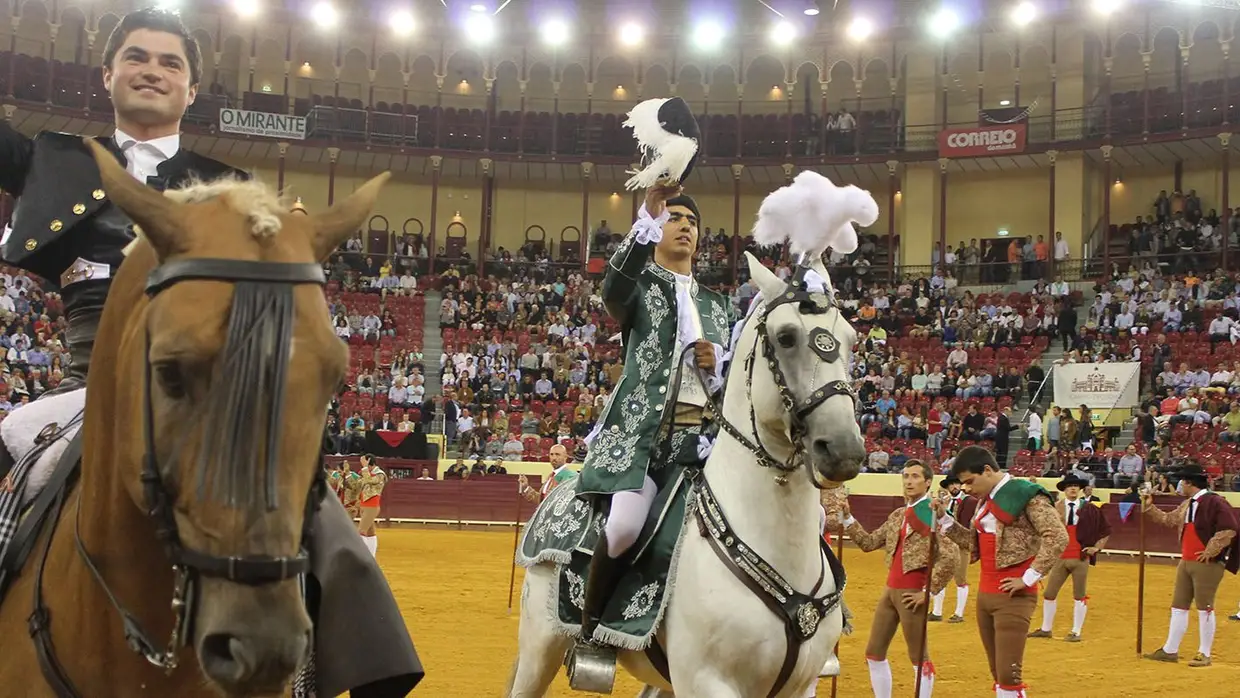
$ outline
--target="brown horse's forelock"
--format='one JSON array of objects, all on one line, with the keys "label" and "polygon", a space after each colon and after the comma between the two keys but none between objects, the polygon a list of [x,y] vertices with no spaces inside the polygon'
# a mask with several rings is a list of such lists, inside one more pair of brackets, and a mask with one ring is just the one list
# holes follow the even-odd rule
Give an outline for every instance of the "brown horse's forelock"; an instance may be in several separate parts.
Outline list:
[{"label": "brown horse's forelock", "polygon": [[287,382],[294,313],[293,288],[290,284],[236,283],[224,348],[217,362],[216,374],[220,381],[213,387],[203,411],[207,416],[202,428],[202,446],[198,460],[197,492],[200,499],[210,499],[236,509],[256,509],[259,501],[270,512],[278,507],[276,474],[285,390]]}]

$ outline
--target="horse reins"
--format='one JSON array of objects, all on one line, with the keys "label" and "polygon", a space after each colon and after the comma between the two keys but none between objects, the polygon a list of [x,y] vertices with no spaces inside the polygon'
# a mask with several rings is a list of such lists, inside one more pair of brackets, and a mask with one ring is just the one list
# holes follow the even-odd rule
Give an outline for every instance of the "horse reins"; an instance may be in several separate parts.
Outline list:
[{"label": "horse reins", "polygon": [[[306,574],[311,568],[306,546],[313,518],[327,489],[323,470],[317,466],[306,500],[299,552],[294,556],[217,556],[189,548],[181,542],[174,511],[176,495],[166,482],[156,453],[154,412],[152,402],[153,368],[150,359],[150,333],[147,327],[144,361],[145,382],[143,399],[145,452],[141,473],[147,515],[153,520],[156,539],[163,545],[175,575],[171,607],[174,618],[173,630],[166,648],[162,650],[114,594],[82,540],[80,532],[81,493],[76,504],[74,528],[75,546],[79,556],[121,619],[127,645],[153,665],[171,673],[178,665],[177,653],[191,638],[197,583],[201,577],[216,578],[249,586],[272,584]],[[320,265],[313,263],[286,263],[207,258],[177,260],[158,267],[150,273],[144,292],[151,298],[180,281],[199,280],[254,284],[279,292],[291,293],[293,286],[308,284],[323,286],[326,280]],[[52,524],[36,574],[33,611],[28,622],[43,675],[59,698],[76,698],[80,696],[56,657],[50,633],[50,613],[42,599],[42,578],[63,501],[63,488],[53,510]],[[278,423],[282,400],[272,400],[272,418]]]}]

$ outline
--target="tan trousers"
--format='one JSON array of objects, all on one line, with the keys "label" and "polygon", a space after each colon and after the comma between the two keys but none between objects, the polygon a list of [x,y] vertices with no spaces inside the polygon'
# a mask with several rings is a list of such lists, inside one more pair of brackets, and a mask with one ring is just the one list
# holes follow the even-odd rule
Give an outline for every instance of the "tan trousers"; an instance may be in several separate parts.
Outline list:
[{"label": "tan trousers", "polygon": [[1049,574],[1047,584],[1042,596],[1047,600],[1054,600],[1070,575],[1073,582],[1073,598],[1077,600],[1085,599],[1087,595],[1087,578],[1090,565],[1087,560],[1076,560],[1060,559],[1054,566]]},{"label": "tan trousers", "polygon": [[366,536],[371,535],[375,535],[375,522],[381,507],[359,507],[359,521],[358,530],[360,534]]},{"label": "tan trousers", "polygon": [[1213,610],[1216,593],[1225,571],[1223,565],[1215,562],[1205,563],[1194,561],[1181,560],[1177,568],[1176,579],[1173,595],[1172,608],[1188,610],[1194,602],[1199,611]]},{"label": "tan trousers", "polygon": [[967,578],[970,561],[970,554],[966,551],[961,551],[958,556],[954,574],[954,579],[957,586],[966,586],[968,583]]},{"label": "tan trousers", "polygon": [[[922,642],[922,635],[928,608],[926,604],[922,604],[915,610],[909,610],[902,602],[902,594],[910,592],[924,595],[924,590],[901,590],[885,588],[876,607],[870,635],[866,650],[867,659],[885,660],[897,628],[901,629],[906,642],[908,655],[912,664],[918,665],[917,651]],[[929,661],[928,648],[925,655]]]},{"label": "tan trousers", "polygon": [[1022,673],[1023,655],[1031,617],[1037,603],[1037,593],[1026,593],[1010,596],[1005,593],[979,593],[977,597],[977,620],[982,642],[987,654],[993,679],[1002,686],[1016,686],[1022,684]]}]

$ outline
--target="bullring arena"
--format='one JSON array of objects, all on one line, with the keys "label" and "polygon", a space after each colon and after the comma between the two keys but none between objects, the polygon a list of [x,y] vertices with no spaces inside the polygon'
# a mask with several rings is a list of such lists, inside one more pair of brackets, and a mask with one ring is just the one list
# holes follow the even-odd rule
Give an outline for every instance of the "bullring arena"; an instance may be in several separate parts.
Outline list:
[{"label": "bullring arena", "polygon": [[[484,482],[392,482],[385,494],[385,515],[406,519],[381,530],[379,561],[389,579],[429,673],[418,691],[439,698],[471,698],[501,695],[515,650],[523,570],[517,567],[512,614],[507,611],[513,528],[502,517],[516,513],[515,483]],[[1115,522],[1114,553],[1104,557],[1090,576],[1089,618],[1081,644],[1064,644],[1068,621],[1060,611],[1053,640],[1029,640],[1024,666],[1032,695],[1110,698],[1146,696],[1185,691],[1204,698],[1232,696],[1240,674],[1240,623],[1219,620],[1214,666],[1201,669],[1142,661],[1136,653],[1138,523],[1120,523],[1117,506],[1109,503],[1103,510]],[[873,607],[887,575],[881,552],[864,554],[846,542],[843,559],[849,576],[846,599],[856,615],[853,634],[842,639],[840,653],[843,670],[835,695],[853,698],[872,696],[865,667],[864,649]],[[970,600],[964,624],[931,623],[929,650],[939,672],[935,695],[963,698],[983,695],[988,673],[974,622],[974,600]],[[1159,646],[1165,637],[1174,565],[1167,555],[1151,556],[1146,567],[1144,652]],[[871,531],[896,504],[883,475],[863,475],[850,489],[854,515]],[[1230,576],[1220,589],[1220,615],[1234,613],[1240,598],[1240,585]],[[893,660],[893,695],[913,695],[912,671],[901,672]],[[1174,539],[1150,525],[1147,542],[1151,552],[1174,550]],[[614,695],[635,697],[641,687],[621,671]],[[558,698],[589,694],[570,691],[561,671],[549,694]],[[517,464],[510,472],[529,469],[531,484],[543,465]],[[413,523],[419,514],[444,518],[436,523]],[[830,696],[830,679],[820,681],[818,696]],[[970,584],[977,586],[977,565],[970,567]],[[902,656],[899,637],[890,656]],[[1195,622],[1184,642],[1195,642]],[[527,517],[531,506],[522,502],[522,514]],[[954,591],[949,589],[947,603],[950,610]]]}]

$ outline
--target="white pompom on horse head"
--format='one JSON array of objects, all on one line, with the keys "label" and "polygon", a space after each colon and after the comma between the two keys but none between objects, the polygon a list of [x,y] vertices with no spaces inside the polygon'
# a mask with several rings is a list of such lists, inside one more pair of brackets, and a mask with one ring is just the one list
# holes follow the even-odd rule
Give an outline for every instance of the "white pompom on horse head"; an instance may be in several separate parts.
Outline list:
[{"label": "white pompom on horse head", "polygon": [[806,170],[797,175],[793,182],[767,196],[761,206],[752,232],[758,245],[778,245],[787,242],[795,255],[807,255],[812,258],[819,257],[828,248],[847,254],[856,250],[858,242],[855,224],[870,226],[877,220],[879,212],[877,203],[869,192],[853,185],[837,186],[826,177],[814,171]]}]

